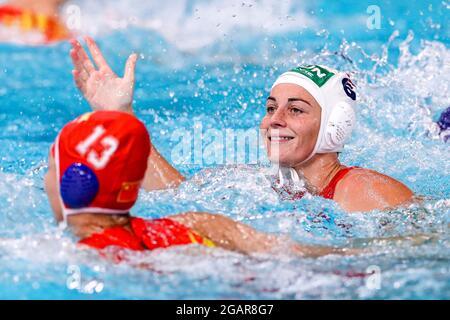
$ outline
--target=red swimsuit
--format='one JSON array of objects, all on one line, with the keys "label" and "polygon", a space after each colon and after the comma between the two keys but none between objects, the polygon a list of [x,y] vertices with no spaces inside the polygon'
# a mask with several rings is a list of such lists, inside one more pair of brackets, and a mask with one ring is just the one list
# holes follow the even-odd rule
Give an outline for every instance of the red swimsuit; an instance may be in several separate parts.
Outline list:
[{"label": "red swimsuit", "polygon": [[[328,199],[333,199],[334,197],[335,189],[338,182],[343,179],[346,174],[353,169],[360,168],[356,166],[352,166],[354,167],[349,167],[343,168],[339,170],[328,184],[318,195],[322,197]],[[273,186],[273,189],[283,196],[286,196],[285,200],[297,200],[301,199],[305,195],[305,191],[299,191],[293,192],[290,188],[286,186],[278,187]]]},{"label": "red swimsuit", "polygon": [[153,219],[131,218],[131,230],[121,226],[113,227],[106,229],[100,233],[94,234],[87,238],[80,240],[79,243],[98,249],[103,249],[109,246],[116,246],[127,249],[139,251],[146,250],[152,250],[158,248],[164,248],[172,246],[191,244],[196,243],[211,247],[215,246],[213,242],[201,236],[192,230],[182,224],[170,219]]},{"label": "red swimsuit", "polygon": [[333,199],[334,197],[335,189],[337,184],[347,173],[353,169],[359,167],[353,166],[355,167],[347,167],[339,170],[332,179],[326,187],[320,192],[319,196],[320,196],[327,199]]}]

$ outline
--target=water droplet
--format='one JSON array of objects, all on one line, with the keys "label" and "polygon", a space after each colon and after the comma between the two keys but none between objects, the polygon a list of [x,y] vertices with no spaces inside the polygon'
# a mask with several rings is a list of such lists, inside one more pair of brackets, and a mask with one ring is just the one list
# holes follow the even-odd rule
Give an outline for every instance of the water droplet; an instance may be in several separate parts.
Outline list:
[{"label": "water droplet", "polygon": [[199,79],[197,82],[197,86],[201,89],[203,89],[205,86],[203,79]]}]

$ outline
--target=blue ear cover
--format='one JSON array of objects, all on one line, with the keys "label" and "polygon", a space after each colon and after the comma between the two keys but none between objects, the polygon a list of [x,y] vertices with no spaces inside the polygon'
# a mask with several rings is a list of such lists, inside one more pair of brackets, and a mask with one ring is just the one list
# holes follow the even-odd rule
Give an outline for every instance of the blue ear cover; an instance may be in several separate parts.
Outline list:
[{"label": "blue ear cover", "polygon": [[66,207],[71,208],[81,208],[89,206],[97,195],[99,188],[99,181],[94,171],[87,166],[81,163],[74,163],[68,167],[61,178],[60,187],[60,191],[62,199]]}]

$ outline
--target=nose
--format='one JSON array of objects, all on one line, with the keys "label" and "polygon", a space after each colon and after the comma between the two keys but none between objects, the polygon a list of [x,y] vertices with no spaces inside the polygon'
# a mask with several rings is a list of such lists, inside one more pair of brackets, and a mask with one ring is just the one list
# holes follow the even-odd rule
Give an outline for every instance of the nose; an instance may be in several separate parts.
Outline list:
[{"label": "nose", "polygon": [[285,110],[282,110],[285,108],[278,108],[274,114],[270,117],[270,127],[273,128],[283,128],[287,126],[285,119]]}]

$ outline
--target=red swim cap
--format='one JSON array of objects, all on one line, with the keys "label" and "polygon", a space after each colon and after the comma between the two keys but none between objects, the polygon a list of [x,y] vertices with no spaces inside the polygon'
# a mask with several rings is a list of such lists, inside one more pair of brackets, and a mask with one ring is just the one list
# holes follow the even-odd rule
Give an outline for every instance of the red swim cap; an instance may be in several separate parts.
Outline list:
[{"label": "red swim cap", "polygon": [[143,123],[134,116],[130,114],[118,111],[98,111],[85,114],[65,125],[58,136],[52,149],[55,159],[60,190],[60,194],[64,215],[88,212],[111,214],[127,213],[137,200],[138,192],[146,171],[151,145],[149,134]]}]

